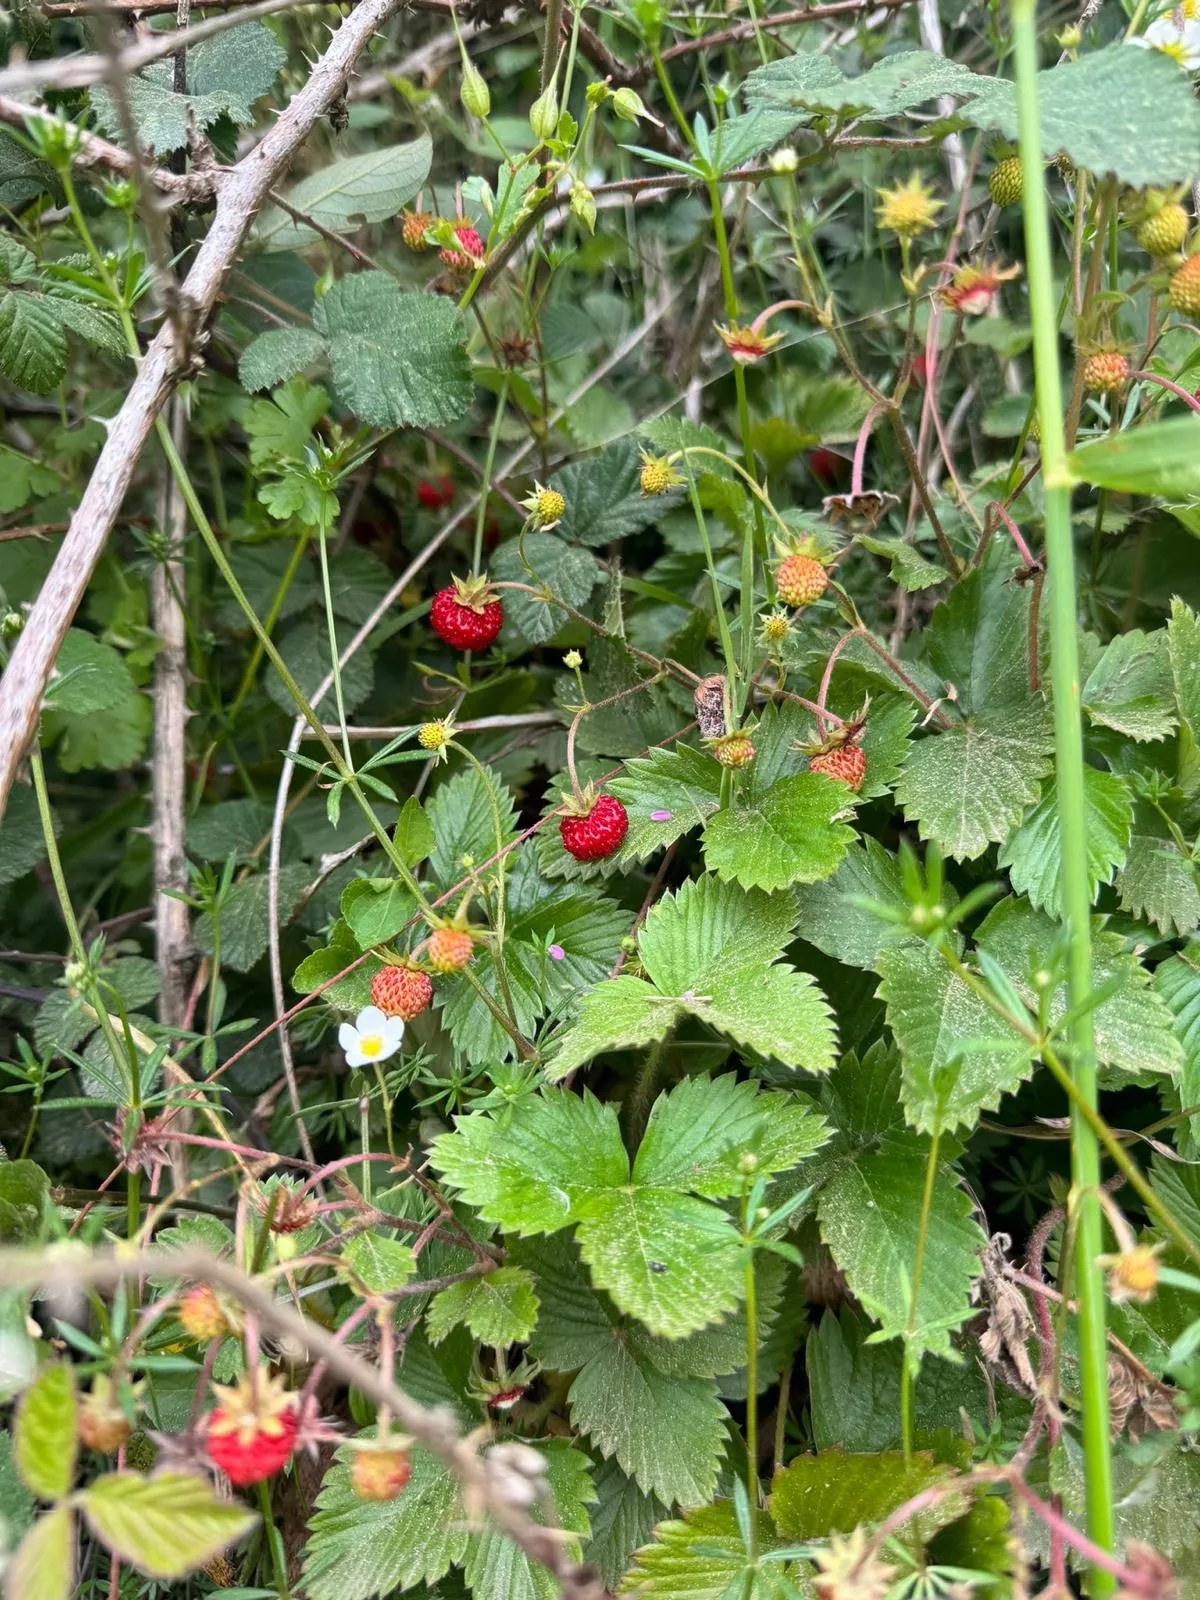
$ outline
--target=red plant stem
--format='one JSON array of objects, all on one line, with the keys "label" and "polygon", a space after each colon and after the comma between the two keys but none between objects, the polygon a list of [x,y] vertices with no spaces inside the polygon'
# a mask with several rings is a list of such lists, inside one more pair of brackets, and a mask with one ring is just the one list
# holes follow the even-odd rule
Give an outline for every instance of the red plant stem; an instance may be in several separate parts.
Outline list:
[{"label": "red plant stem", "polygon": [[1034,556],[1015,522],[1007,510],[1000,502],[993,500],[987,506],[988,513],[995,512],[1004,523],[1011,536],[1024,565],[1032,569],[1038,568],[1041,564]]},{"label": "red plant stem", "polygon": [[824,738],[827,732],[827,716],[825,705],[835,663],[842,650],[849,641],[856,637],[864,635],[866,630],[859,628],[855,628],[845,633],[835,646],[827,661],[819,687],[817,703],[815,707],[820,737]]},{"label": "red plant stem", "polygon": [[850,490],[851,498],[863,494],[863,481],[866,447],[874,422],[886,407],[887,402],[878,402],[872,405],[863,421],[856,441],[852,464],[852,472]]},{"label": "red plant stem", "polygon": [[1200,413],[1200,400],[1173,381],[1159,375],[1142,370],[1132,370],[1128,375],[1131,380],[1138,380],[1153,383],[1169,391],[1188,405],[1192,411]]}]

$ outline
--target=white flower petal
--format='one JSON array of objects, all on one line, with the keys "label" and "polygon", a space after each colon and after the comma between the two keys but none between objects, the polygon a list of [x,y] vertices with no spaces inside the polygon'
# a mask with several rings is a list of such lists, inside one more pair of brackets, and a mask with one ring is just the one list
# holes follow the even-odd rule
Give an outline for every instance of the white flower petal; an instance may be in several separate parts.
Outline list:
[{"label": "white flower petal", "polygon": [[382,1032],[388,1020],[383,1012],[377,1006],[369,1005],[359,1012],[355,1020],[355,1026],[360,1033],[367,1032],[371,1033]]},{"label": "white flower petal", "polygon": [[355,1025],[347,1021],[342,1023],[338,1032],[338,1042],[342,1049],[348,1052],[356,1048],[359,1037],[359,1033]]},{"label": "white flower petal", "polygon": [[352,1046],[344,1047],[348,1066],[356,1069],[366,1064],[369,1058],[363,1054],[356,1041]]}]

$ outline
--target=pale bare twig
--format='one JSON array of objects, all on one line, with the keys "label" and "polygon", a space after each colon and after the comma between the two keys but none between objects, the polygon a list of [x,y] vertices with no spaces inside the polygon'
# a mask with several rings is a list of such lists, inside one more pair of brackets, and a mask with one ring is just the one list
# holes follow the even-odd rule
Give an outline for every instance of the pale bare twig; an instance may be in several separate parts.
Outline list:
[{"label": "pale bare twig", "polygon": [[[190,358],[169,326],[162,327],[150,345],[122,407],[110,424],[107,437],[53,566],[35,602],[0,685],[0,816],[20,761],[32,735],[52,665],[121,506],[149,432],[174,387],[186,371]],[[342,24],[305,84],[257,146],[224,177],[211,227],[180,290],[195,332],[207,322],[232,261],[266,196],[319,116],[344,90],[348,76],[374,33],[401,5],[403,0],[364,0]]]}]

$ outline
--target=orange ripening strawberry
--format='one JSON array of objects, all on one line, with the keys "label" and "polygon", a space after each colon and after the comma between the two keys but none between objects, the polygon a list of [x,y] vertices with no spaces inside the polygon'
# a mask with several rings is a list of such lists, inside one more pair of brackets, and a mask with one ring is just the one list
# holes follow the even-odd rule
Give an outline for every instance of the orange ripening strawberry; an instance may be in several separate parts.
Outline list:
[{"label": "orange ripening strawberry", "polygon": [[814,556],[805,554],[793,554],[784,558],[776,569],[775,578],[778,594],[785,604],[794,608],[805,606],[819,599],[825,592],[828,582],[827,568]]},{"label": "orange ripening strawberry", "polygon": [[426,946],[426,958],[435,971],[444,974],[449,974],[460,970],[471,961],[474,948],[473,936],[466,930],[449,927],[437,928],[430,934]]},{"label": "orange ripening strawberry", "polygon": [[406,1486],[411,1476],[411,1462],[407,1448],[395,1447],[356,1450],[350,1469],[350,1480],[353,1491],[359,1498],[370,1501],[384,1502],[396,1499]]},{"label": "orange ripening strawberry", "polygon": [[844,744],[820,753],[810,758],[810,770],[842,781],[856,792],[860,789],[866,773],[866,757],[861,747],[855,744]]}]

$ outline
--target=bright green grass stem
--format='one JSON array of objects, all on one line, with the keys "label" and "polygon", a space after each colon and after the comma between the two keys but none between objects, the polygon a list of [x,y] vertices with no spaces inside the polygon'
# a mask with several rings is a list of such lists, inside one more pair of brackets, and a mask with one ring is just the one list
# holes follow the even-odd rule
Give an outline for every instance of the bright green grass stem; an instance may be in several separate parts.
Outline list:
[{"label": "bright green grass stem", "polygon": [[[1093,1012],[1082,1008],[1092,986],[1081,707],[1077,649],[1076,589],[1070,515],[1070,477],[1066,468],[1049,231],[1041,154],[1035,0],[1013,0],[1012,16],[1023,183],[1025,237],[1045,499],[1045,538],[1050,587],[1050,623],[1056,752],[1057,799],[1061,844],[1062,902],[1068,940],[1068,992],[1074,1016],[1069,1029],[1070,1068],[1082,1102],[1095,1109],[1097,1098]],[[1076,1274],[1079,1305],[1079,1351],[1088,1534],[1103,1549],[1113,1549],[1114,1531],[1103,1276],[1096,1260],[1101,1250],[1100,1163],[1097,1138],[1079,1110],[1072,1108],[1072,1176],[1079,1195]],[[1110,1575],[1091,1568],[1091,1594],[1104,1596],[1113,1590]]]}]

